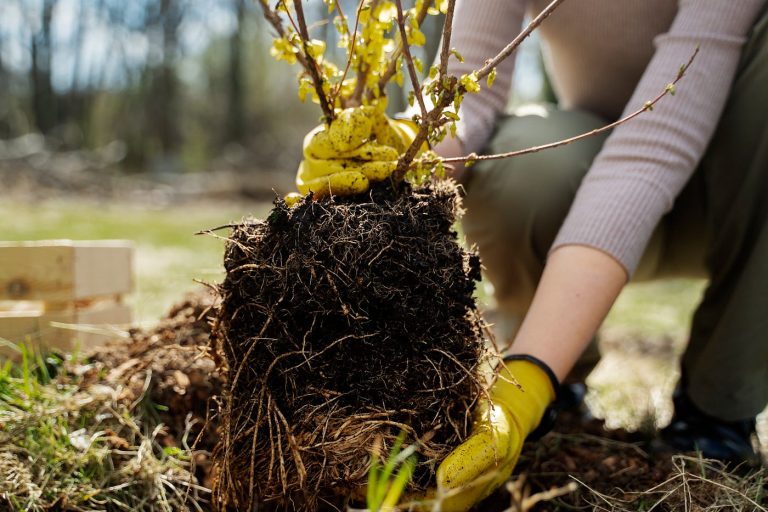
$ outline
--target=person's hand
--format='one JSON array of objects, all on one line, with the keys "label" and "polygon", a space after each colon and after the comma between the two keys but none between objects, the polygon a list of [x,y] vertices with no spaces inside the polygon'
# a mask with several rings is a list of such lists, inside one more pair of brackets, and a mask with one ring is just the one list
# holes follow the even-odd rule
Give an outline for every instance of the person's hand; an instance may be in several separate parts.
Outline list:
[{"label": "person's hand", "polygon": [[557,380],[544,364],[537,360],[522,358],[509,360],[505,363],[490,391],[490,398],[478,410],[471,436],[443,460],[437,471],[437,498],[441,500],[441,511],[446,512],[464,512],[489,495],[509,478],[518,459],[525,439],[539,424],[548,405],[555,399]]},{"label": "person's hand", "polygon": [[364,106],[342,110],[329,126],[322,125],[311,131],[304,139],[303,154],[304,158],[299,167],[296,178],[298,193],[288,194],[285,199],[289,205],[294,204],[311,190],[317,199],[330,195],[352,195],[368,191],[371,182],[384,181],[395,171],[398,160],[415,138],[417,125],[409,121],[388,119],[377,107]]}]

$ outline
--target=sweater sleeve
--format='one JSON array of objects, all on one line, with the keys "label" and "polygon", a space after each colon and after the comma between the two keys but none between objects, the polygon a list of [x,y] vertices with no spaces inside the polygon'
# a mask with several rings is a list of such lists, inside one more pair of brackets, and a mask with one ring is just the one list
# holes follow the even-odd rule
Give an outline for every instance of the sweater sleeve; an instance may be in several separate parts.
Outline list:
[{"label": "sweater sleeve", "polygon": [[[464,59],[463,63],[452,56],[449,60],[448,72],[452,75],[460,76],[481,68],[487,60],[495,56],[519,33],[525,13],[526,0],[457,0],[454,15],[452,31],[451,47],[457,49]],[[514,55],[503,61],[498,67],[496,81],[490,89],[483,80],[482,89],[479,93],[465,95],[459,112],[461,119],[457,124],[456,136],[461,140],[464,151],[469,152],[479,151],[491,136],[496,120],[506,107],[511,86],[514,67]]]},{"label": "sweater sleeve", "polygon": [[651,234],[663,215],[668,211],[698,164],[713,134],[726,102],[746,36],[765,0],[680,0],[678,12],[669,31],[655,38],[655,53],[625,109],[625,115],[634,111],[656,95],[670,82],[698,45],[700,52],[679,85],[675,96],[662,99],[654,109],[615,129],[582,182],[570,211],[553,245],[552,250],[565,245],[586,245],[602,250],[618,260],[630,276],[634,273]]}]

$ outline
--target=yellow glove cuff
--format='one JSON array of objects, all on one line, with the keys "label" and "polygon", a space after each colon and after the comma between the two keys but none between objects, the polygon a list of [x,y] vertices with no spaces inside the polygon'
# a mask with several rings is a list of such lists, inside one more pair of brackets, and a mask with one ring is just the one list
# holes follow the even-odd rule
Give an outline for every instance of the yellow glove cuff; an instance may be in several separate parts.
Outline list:
[{"label": "yellow glove cuff", "polygon": [[500,370],[496,381],[491,390],[491,401],[496,405],[501,405],[526,436],[534,431],[539,424],[546,409],[554,400],[556,395],[557,380],[545,364],[529,356],[509,356]]},{"label": "yellow glove cuff", "polygon": [[511,356],[501,368],[498,376],[490,391],[490,399],[479,404],[471,436],[441,463],[437,471],[438,495],[442,512],[465,512],[505,482],[512,472],[526,438],[538,425],[547,407],[555,398],[557,381],[544,363],[528,356]]}]

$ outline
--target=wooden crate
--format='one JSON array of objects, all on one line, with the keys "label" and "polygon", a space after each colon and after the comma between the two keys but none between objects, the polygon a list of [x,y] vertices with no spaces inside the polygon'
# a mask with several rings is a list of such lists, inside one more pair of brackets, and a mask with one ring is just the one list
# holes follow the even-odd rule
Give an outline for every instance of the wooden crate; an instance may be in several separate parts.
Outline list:
[{"label": "wooden crate", "polygon": [[[124,296],[133,290],[133,247],[128,241],[61,241],[0,243],[0,337],[14,343],[27,343],[36,348],[50,348],[66,351],[94,346],[116,336],[115,326],[125,328],[131,321],[131,309],[123,303]],[[14,355],[16,351],[0,346],[0,357]]]}]

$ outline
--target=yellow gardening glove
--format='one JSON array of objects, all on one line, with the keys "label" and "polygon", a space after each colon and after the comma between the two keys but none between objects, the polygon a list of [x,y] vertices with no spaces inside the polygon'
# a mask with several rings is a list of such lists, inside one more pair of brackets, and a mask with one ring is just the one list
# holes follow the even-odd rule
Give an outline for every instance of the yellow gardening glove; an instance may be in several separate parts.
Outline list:
[{"label": "yellow gardening glove", "polygon": [[299,193],[288,194],[285,199],[289,205],[293,205],[311,190],[317,199],[330,195],[352,195],[368,191],[371,182],[386,180],[396,169],[397,161],[415,139],[417,128],[414,122],[400,120],[392,120],[386,117],[379,107],[363,106],[342,110],[329,126],[322,125],[311,131],[304,139],[303,154],[304,158],[299,167],[296,178],[296,183]]},{"label": "yellow gardening glove", "polygon": [[516,464],[526,437],[538,426],[548,405],[555,399],[557,380],[542,363],[526,359],[517,359],[506,362],[490,392],[490,399],[477,412],[472,435],[444,459],[437,471],[438,499],[442,498],[440,511],[445,512],[465,512],[490,494],[508,480]]}]

